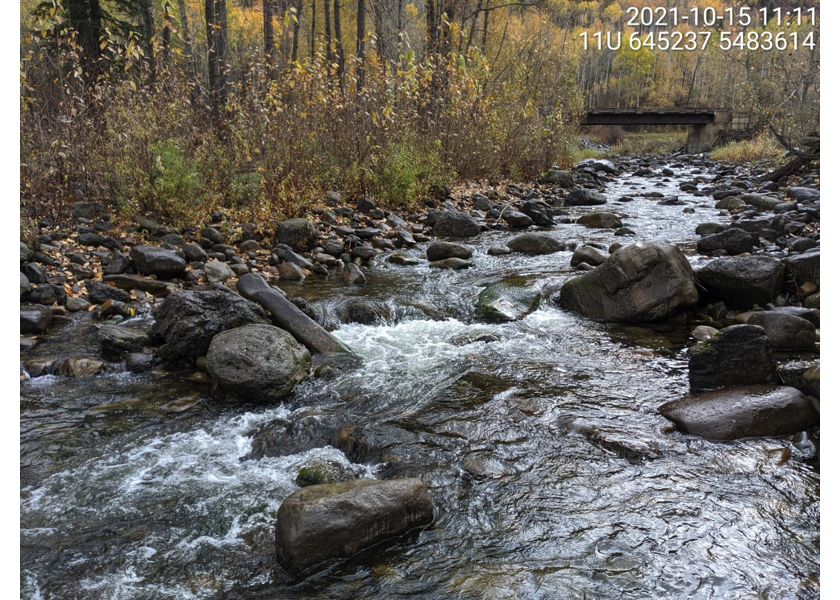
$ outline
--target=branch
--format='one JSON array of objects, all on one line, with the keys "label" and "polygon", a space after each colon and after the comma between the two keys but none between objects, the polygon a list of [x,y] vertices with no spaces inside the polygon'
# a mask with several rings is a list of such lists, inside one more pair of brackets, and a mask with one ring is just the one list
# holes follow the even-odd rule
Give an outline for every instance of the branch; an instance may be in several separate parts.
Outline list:
[{"label": "branch", "polygon": [[496,6],[480,8],[477,9],[471,13],[466,17],[465,21],[470,19],[476,16],[482,12],[489,12],[497,9],[509,7],[532,7],[536,6],[536,2],[512,2],[510,3],[504,4]]},{"label": "branch", "polygon": [[768,122],[768,127],[774,136],[787,151],[796,156],[803,159],[813,160],[819,157],[818,153],[805,153],[793,147],[791,143],[782,136],[775,128],[772,124]]}]

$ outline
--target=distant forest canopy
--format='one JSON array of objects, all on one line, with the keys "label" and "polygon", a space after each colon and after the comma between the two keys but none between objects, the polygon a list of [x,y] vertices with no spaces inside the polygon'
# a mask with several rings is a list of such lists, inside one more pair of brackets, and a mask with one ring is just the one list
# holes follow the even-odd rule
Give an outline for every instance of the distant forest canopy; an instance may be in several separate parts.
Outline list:
[{"label": "distant forest canopy", "polygon": [[[819,49],[752,51],[630,49],[629,34],[663,29],[628,26],[628,9],[652,5],[646,0],[25,0],[21,4],[22,193],[25,203],[56,202],[76,180],[99,185],[122,210],[156,212],[173,219],[189,219],[196,190],[201,189],[204,203],[246,207],[254,217],[296,212],[326,185],[409,202],[455,177],[533,176],[552,164],[570,161],[569,147],[585,107],[696,106],[727,108],[752,113],[757,121],[773,123],[784,138],[796,142],[819,123]],[[658,5],[684,13],[693,7],[723,9],[732,6],[786,10],[815,4],[796,0],[661,0]],[[621,48],[583,51],[582,32],[623,32]],[[682,24],[665,31],[703,28]],[[793,24],[784,31],[810,28]]]}]

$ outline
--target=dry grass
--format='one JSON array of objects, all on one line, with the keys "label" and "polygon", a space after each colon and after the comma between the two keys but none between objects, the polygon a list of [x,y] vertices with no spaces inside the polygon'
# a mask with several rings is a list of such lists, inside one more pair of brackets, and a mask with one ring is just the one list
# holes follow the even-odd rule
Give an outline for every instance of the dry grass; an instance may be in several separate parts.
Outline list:
[{"label": "dry grass", "polygon": [[725,162],[742,163],[768,159],[775,160],[781,159],[784,154],[784,148],[769,133],[750,140],[729,143],[723,146],[713,149],[710,155],[713,159]]}]

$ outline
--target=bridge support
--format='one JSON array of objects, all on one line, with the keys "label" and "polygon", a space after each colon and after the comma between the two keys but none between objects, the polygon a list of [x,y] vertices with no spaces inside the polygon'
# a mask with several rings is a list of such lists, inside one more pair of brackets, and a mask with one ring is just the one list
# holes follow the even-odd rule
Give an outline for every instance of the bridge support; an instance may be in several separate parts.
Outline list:
[{"label": "bridge support", "polygon": [[693,154],[705,152],[711,149],[719,131],[731,123],[732,115],[730,112],[722,111],[715,111],[714,122],[700,125],[692,125],[689,129],[686,149],[688,153]]}]

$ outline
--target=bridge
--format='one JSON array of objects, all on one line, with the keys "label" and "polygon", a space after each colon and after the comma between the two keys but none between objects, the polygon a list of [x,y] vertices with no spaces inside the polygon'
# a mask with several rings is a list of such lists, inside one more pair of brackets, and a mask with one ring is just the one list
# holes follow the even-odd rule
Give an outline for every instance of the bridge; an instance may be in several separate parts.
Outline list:
[{"label": "bridge", "polygon": [[705,152],[711,148],[719,131],[723,129],[743,129],[749,127],[750,121],[747,115],[724,110],[705,108],[591,108],[586,110],[585,118],[582,124],[591,126],[606,125],[631,126],[689,126],[686,148],[689,153]]}]

